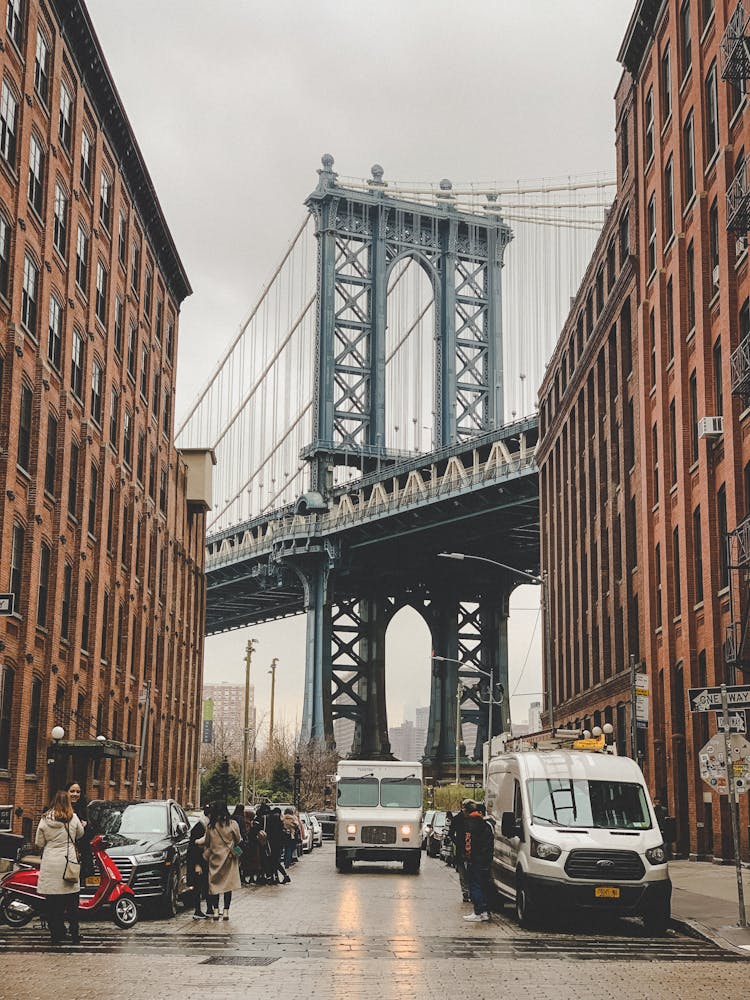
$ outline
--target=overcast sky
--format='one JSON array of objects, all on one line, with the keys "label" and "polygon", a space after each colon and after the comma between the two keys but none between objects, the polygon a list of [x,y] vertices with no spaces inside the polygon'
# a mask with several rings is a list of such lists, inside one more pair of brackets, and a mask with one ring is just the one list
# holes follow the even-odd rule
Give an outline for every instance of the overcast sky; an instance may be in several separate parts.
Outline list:
[{"label": "overcast sky", "polygon": [[[510,180],[614,170],[614,92],[621,72],[615,58],[635,0],[461,0],[273,0],[87,0],[91,15],[194,290],[181,313],[178,365],[178,420],[246,315],[304,213],[303,200],[316,184],[321,153],[331,152],[342,175],[367,176],[373,162],[384,165],[386,179],[475,181]],[[304,620],[294,619],[206,640],[206,680],[242,681],[244,645],[250,634],[259,640],[254,673],[259,712],[267,711],[270,660],[279,657],[278,707],[291,725],[301,714],[304,644]],[[397,724],[429,699],[429,638],[418,618],[405,610],[388,631],[389,722]],[[541,635],[536,588],[524,587],[514,594],[510,644],[514,718],[523,719],[541,684]]]}]

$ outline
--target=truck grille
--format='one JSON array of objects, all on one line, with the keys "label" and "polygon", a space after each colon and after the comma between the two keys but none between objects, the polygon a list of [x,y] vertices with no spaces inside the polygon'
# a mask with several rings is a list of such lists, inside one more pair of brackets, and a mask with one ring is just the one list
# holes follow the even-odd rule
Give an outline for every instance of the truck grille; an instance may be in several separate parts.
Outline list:
[{"label": "truck grille", "polygon": [[396,830],[394,827],[376,826],[363,826],[361,830],[361,842],[364,843],[377,845],[394,844],[396,841]]},{"label": "truck grille", "polygon": [[619,851],[573,850],[565,865],[565,871],[571,878],[604,881],[637,881],[643,877],[645,870],[639,855],[633,851]]}]

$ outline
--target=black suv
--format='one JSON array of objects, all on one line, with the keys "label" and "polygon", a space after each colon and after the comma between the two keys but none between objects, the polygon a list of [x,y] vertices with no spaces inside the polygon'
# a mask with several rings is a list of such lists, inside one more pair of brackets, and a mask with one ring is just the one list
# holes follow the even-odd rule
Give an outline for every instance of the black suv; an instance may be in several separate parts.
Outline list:
[{"label": "black suv", "polygon": [[117,866],[124,881],[132,887],[137,903],[153,905],[165,916],[173,916],[177,913],[179,898],[187,893],[186,860],[189,841],[189,823],[183,808],[173,800],[106,801],[93,799],[88,805],[88,834],[102,834],[107,845],[107,852]]}]

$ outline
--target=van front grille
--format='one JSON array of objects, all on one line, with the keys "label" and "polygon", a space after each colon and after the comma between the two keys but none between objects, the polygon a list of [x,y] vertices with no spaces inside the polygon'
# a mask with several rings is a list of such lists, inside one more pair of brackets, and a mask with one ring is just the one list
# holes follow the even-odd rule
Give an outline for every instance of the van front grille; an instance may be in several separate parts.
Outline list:
[{"label": "van front grille", "polygon": [[393,844],[396,842],[396,830],[394,827],[376,826],[363,826],[361,830],[361,843],[366,844],[380,845]]},{"label": "van front grille", "polygon": [[565,866],[565,871],[571,878],[601,881],[636,881],[641,879],[645,873],[645,868],[639,855],[635,851],[573,850],[567,860]]}]

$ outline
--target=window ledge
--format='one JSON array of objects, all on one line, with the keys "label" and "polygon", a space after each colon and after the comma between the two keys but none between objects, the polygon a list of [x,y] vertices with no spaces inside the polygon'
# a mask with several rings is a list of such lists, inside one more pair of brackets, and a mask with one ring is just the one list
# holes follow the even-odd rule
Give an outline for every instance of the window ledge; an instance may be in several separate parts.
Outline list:
[{"label": "window ledge", "polygon": [[720,294],[720,290],[717,286],[713,295],[708,304],[708,308],[712,309],[718,302]]},{"label": "window ledge", "polygon": [[729,595],[729,585],[726,585],[719,590],[716,595],[718,598]]},{"label": "window ledge", "polygon": [[657,273],[657,269],[655,266],[652,271],[650,273],[647,279],[647,286],[651,284]]},{"label": "window ledge", "polygon": [[741,117],[745,109],[746,103],[746,95],[743,95],[742,99],[740,103],[734,113],[730,119],[729,124],[729,128],[732,129]]},{"label": "window ledge", "polygon": [[662,140],[665,136],[665,132],[666,134],[669,130],[672,123],[672,110],[670,107],[670,111],[668,116],[664,122],[661,129],[661,133]]},{"label": "window ledge", "polygon": [[667,241],[666,245],[664,246],[663,253],[664,257],[665,256],[672,251],[671,250],[676,239],[676,234],[673,228],[673,230]]},{"label": "window ledge", "polygon": [[660,635],[662,634],[663,630],[663,626],[660,625],[655,628],[655,634]]},{"label": "window ledge", "polygon": [[687,215],[691,213],[695,204],[697,196],[695,190],[694,190],[690,198],[686,204],[684,208],[682,214],[684,220]]},{"label": "window ledge", "polygon": [[704,43],[709,33],[714,26],[715,16],[715,8],[714,8],[700,36],[699,40],[701,45]]},{"label": "window ledge", "polygon": [[682,94],[692,76],[692,60],[690,65],[687,69],[680,84],[678,94]]},{"label": "window ledge", "polygon": [[705,601],[701,600],[693,606],[693,611],[699,611],[704,609],[704,602]]},{"label": "window ledge", "polygon": [[746,243],[741,253],[737,257],[735,263],[735,269],[738,270],[744,265],[747,259],[748,255],[748,244]]},{"label": "window ledge", "polygon": [[693,326],[687,335],[685,340],[686,344],[690,343],[690,342],[695,336],[696,331],[696,327]]},{"label": "window ledge", "polygon": [[708,177],[709,173],[715,168],[721,149],[719,144],[716,149],[713,153],[705,168],[704,173],[704,177]]},{"label": "window ledge", "polygon": [[698,469],[699,463],[699,459],[696,459],[689,468],[688,470],[689,474],[691,474]]},{"label": "window ledge", "polygon": [[678,489],[678,482],[675,482],[670,488],[669,492],[671,496],[676,494]]}]

